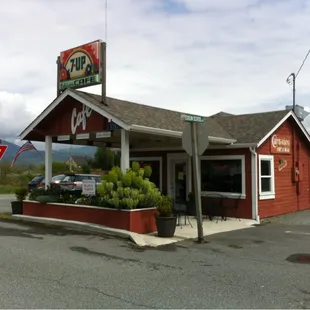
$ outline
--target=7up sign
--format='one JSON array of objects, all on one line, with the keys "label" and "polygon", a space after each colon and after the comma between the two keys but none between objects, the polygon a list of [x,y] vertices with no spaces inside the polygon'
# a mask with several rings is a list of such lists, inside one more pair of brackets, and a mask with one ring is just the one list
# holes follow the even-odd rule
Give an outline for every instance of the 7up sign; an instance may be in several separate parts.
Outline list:
[{"label": "7up sign", "polygon": [[60,53],[60,57],[59,70],[60,77],[59,75],[60,90],[63,90],[67,88],[72,88],[74,89],[99,84],[101,83],[100,76],[99,74],[101,70],[100,66],[101,64],[100,59],[101,45],[101,41],[95,41]]}]

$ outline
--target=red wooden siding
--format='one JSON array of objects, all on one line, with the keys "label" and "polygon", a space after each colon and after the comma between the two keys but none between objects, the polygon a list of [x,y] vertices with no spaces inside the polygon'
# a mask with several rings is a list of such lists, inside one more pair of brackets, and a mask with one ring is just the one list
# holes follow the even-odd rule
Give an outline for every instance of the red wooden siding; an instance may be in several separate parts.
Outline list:
[{"label": "red wooden siding", "polygon": [[[71,118],[73,109],[76,108],[77,113],[81,112],[83,107],[81,103],[70,97],[66,97],[38,126],[38,129],[43,131],[47,135],[51,135],[55,136],[60,135],[66,135],[71,134]],[[84,131],[81,123],[76,130],[76,134],[85,133],[90,133],[103,131],[108,129],[108,120],[93,110],[90,117],[86,119],[86,127]]]},{"label": "red wooden siding", "polygon": [[[239,199],[238,216],[242,218],[252,218],[252,200],[251,177],[251,154],[249,149],[212,150],[211,150],[209,148],[204,155],[214,156],[215,155],[245,155],[245,170],[246,198],[244,199]],[[182,153],[179,151],[172,152],[156,151],[149,151],[145,152],[131,152],[129,157],[140,157],[144,158],[149,157],[162,157],[163,174],[162,179],[163,188],[163,192],[167,192],[167,154],[172,153]],[[224,202],[225,205],[231,205],[234,199],[227,198]],[[192,180],[192,191],[194,182]],[[233,214],[229,214],[234,217],[234,212]]]},{"label": "red wooden siding", "polygon": [[[258,200],[259,214],[260,218],[264,218],[281,214],[289,213],[305,209],[309,209],[309,152],[309,144],[302,135],[299,128],[291,120],[287,120],[274,134],[285,136],[291,138],[291,154],[274,154],[275,195],[275,199],[267,200]],[[292,182],[293,153],[293,146],[296,150],[296,160],[300,160],[302,164],[301,168],[303,175],[303,180],[298,184]],[[258,154],[268,155],[271,154],[271,137],[257,150]],[[279,164],[281,158],[287,161],[287,165],[283,170],[279,171]],[[295,128],[295,144],[293,141],[293,128]],[[298,144],[299,146],[299,152],[298,149]]]}]

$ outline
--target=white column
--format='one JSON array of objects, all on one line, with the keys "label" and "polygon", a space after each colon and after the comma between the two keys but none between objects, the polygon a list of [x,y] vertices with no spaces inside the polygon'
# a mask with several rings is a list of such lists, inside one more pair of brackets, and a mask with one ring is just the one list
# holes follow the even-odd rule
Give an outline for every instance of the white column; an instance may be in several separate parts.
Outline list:
[{"label": "white column", "polygon": [[129,151],[129,131],[124,130],[126,129],[121,129],[121,169],[124,174],[129,167],[130,152]]},{"label": "white column", "polygon": [[50,136],[46,136],[45,139],[45,187],[49,186],[50,183],[52,178],[52,137]]}]

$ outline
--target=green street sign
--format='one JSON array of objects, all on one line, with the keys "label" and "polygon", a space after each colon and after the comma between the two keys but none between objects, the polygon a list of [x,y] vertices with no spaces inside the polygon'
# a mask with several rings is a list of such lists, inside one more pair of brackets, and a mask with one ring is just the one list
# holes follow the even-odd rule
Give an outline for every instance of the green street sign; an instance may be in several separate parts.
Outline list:
[{"label": "green street sign", "polygon": [[182,115],[182,119],[186,122],[196,122],[203,123],[204,121],[204,117],[200,116],[188,115]]}]

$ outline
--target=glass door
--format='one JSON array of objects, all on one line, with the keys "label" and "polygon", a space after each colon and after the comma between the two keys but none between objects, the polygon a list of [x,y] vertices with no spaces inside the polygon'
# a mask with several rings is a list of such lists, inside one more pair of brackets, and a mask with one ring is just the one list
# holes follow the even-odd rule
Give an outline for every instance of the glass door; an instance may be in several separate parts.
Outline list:
[{"label": "glass door", "polygon": [[188,169],[187,160],[185,159],[173,159],[171,162],[171,182],[170,189],[171,195],[175,202],[178,202],[183,203],[187,200],[188,194]]}]

